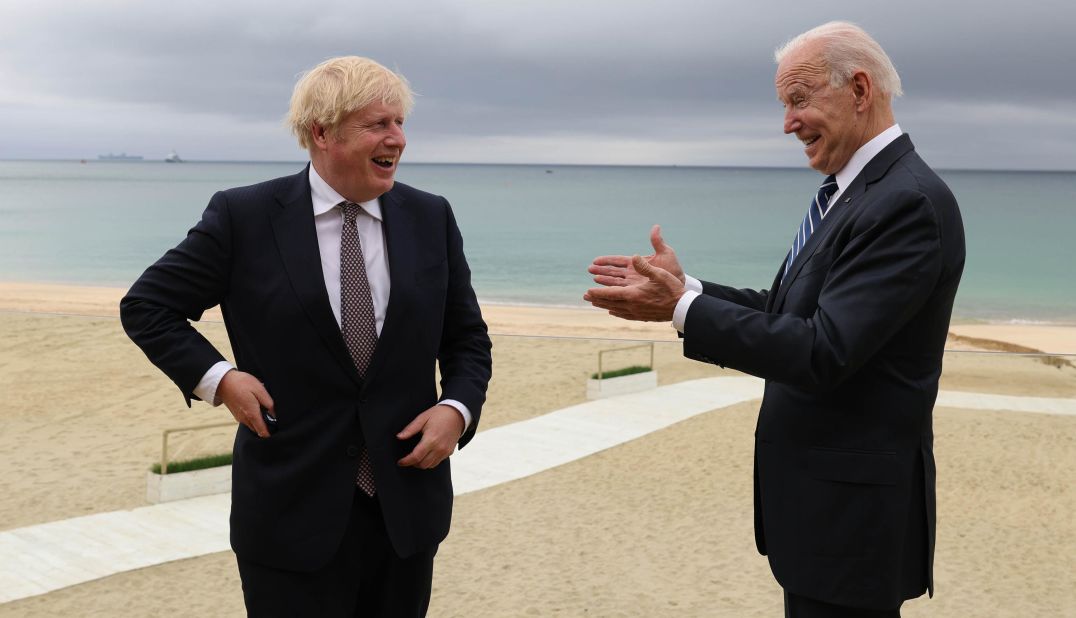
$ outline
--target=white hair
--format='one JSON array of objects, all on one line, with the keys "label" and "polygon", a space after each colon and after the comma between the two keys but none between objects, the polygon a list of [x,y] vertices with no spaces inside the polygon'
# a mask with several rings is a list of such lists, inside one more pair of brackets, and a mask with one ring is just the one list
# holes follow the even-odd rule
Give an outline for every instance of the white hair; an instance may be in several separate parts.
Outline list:
[{"label": "white hair", "polygon": [[871,77],[881,93],[889,98],[902,96],[901,80],[891,60],[879,44],[859,26],[849,22],[833,21],[814,28],[793,38],[775,51],[774,58],[778,64],[788,54],[803,47],[807,42],[820,41],[823,46],[821,54],[829,72],[830,84],[834,87],[844,86],[852,77],[856,71],[864,71]]}]

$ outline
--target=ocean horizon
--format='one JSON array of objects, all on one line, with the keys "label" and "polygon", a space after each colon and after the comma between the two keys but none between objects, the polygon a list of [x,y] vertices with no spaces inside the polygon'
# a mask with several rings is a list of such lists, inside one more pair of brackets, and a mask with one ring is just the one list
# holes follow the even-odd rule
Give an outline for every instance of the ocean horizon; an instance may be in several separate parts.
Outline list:
[{"label": "ocean horizon", "polygon": [[[797,166],[733,165],[679,165],[608,163],[500,162],[473,162],[459,161],[447,162],[425,161],[407,161],[400,164],[401,168],[407,166],[441,166],[448,165],[504,167],[559,167],[608,168],[638,168],[759,170],[794,171],[805,169]],[[0,157],[0,164],[5,162],[105,164],[120,163],[148,164],[169,163],[163,159],[149,159],[145,158],[128,160],[118,159],[114,160],[93,158],[36,158]],[[931,167],[940,174],[946,172],[979,172],[1076,174],[1076,169],[1060,168],[1043,168]],[[309,162],[305,159],[288,160],[284,159],[261,160],[257,159],[183,159],[181,163],[212,164],[245,164],[288,165],[304,166]]]},{"label": "ocean horizon", "polygon": [[[581,307],[584,289],[593,285],[585,269],[595,255],[649,253],[648,231],[653,223],[661,223],[666,241],[676,250],[689,275],[742,287],[766,288],[771,283],[818,181],[818,173],[805,168],[763,167],[533,164],[474,164],[403,162],[397,180],[449,199],[461,228],[477,294],[485,302],[526,306]],[[154,160],[121,161],[67,159],[61,160],[0,160],[0,280],[125,287],[195,224],[213,192],[299,172],[307,161],[186,161],[176,165]],[[954,321],[1076,325],[1076,289],[1071,272],[1076,256],[1071,239],[1076,230],[1076,172],[1057,170],[938,170],[957,197],[964,218],[969,257],[954,311]]]}]

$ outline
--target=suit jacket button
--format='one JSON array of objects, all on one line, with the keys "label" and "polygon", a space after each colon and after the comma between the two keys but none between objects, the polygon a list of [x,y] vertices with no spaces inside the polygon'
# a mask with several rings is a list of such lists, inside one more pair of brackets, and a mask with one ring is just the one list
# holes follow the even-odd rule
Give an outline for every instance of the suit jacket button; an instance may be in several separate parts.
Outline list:
[{"label": "suit jacket button", "polygon": [[359,456],[360,450],[358,446],[352,444],[347,446],[346,451],[346,455],[350,458],[355,458]]}]

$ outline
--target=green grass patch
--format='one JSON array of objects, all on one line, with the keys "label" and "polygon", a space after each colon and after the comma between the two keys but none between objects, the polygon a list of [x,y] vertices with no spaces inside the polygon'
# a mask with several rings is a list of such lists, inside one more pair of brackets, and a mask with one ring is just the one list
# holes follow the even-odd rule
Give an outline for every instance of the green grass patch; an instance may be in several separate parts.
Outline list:
[{"label": "green grass patch", "polygon": [[600,376],[598,372],[593,373],[591,376],[592,379],[606,379],[648,372],[652,371],[652,368],[648,366],[640,366],[636,365],[620,369],[602,372]]},{"label": "green grass patch", "polygon": [[[217,467],[231,465],[232,461],[232,453],[213,455],[184,460],[169,462],[167,469],[167,474],[183,472]],[[155,474],[160,474],[161,465],[158,461],[151,466],[151,471]]]}]

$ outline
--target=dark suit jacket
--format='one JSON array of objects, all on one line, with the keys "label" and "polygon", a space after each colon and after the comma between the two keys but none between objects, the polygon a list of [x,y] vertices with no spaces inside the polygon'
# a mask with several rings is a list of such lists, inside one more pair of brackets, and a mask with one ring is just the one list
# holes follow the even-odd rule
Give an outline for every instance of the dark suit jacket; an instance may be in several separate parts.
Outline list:
[{"label": "dark suit jacket", "polygon": [[915,152],[908,135],[903,135],[879,153],[841,195],[838,203],[795,260],[782,283],[780,270],[769,293],[704,283],[704,295],[693,301],[685,321],[684,346],[686,356],[730,367],[767,379],[757,426],[755,452],[755,525],[758,550],[767,555],[777,581],[790,592],[841,605],[885,609],[931,589],[935,518],[935,468],[932,449],[932,416],[952,306],[966,256],[962,223],[954,196]]},{"label": "dark suit jacket", "polygon": [[459,231],[447,200],[398,183],[381,199],[391,281],[386,320],[364,381],[357,374],[330,306],[321,268],[307,170],[299,174],[217,193],[188,237],[144,272],[121,302],[121,317],[128,334],[189,399],[201,376],[222,357],[188,322],[220,303],[237,367],[263,380],[274,400],[279,429],[264,440],[240,424],[234,443],[231,546],[245,560],[292,570],[313,570],[327,563],[342,539],[354,495],[358,456],[363,443],[367,446],[389,537],[398,554],[406,556],[439,543],[448,533],[453,495],[448,459],[432,471],[398,467],[396,461],[412,450],[419,437],[401,443],[394,435],[420,413],[438,402],[434,365],[440,363],[442,397],[462,401],[473,414],[473,424],[459,442],[462,448],[475,433],[491,372],[490,342],[471,284]]}]

